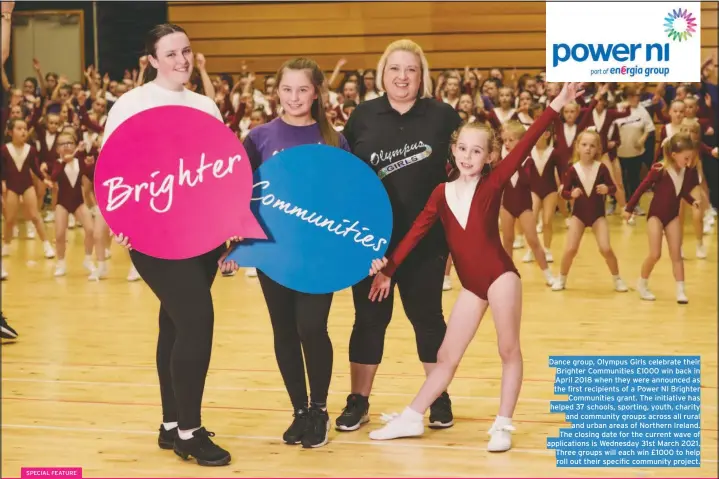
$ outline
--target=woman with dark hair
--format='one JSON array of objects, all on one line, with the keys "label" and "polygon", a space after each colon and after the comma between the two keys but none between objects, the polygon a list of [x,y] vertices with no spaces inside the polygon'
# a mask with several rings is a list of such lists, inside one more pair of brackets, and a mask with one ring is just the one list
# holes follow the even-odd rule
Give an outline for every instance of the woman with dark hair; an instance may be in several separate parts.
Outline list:
[{"label": "woman with dark hair", "polygon": [[[304,448],[316,448],[327,444],[330,425],[326,406],[333,365],[333,348],[327,330],[327,325],[333,294],[306,294],[284,287],[258,269],[258,276],[269,312],[274,334],[275,353],[279,368],[294,409],[294,420],[283,435],[285,444],[302,444]],[[344,136],[335,131],[328,121],[322,96],[325,77],[315,61],[304,58],[295,58],[284,63],[277,73],[277,93],[283,112],[282,116],[250,130],[244,144],[254,170],[281,150],[300,145],[321,143],[350,151]],[[237,270],[238,266],[233,260],[223,265],[224,257],[219,261],[223,273]],[[305,375],[305,362],[310,388],[309,404]]]},{"label": "woman with dark hair", "polygon": [[[419,214],[437,185],[447,181],[447,166],[450,138],[461,122],[459,115],[450,105],[433,99],[428,64],[420,46],[409,40],[399,40],[389,45],[378,63],[376,84],[386,95],[360,103],[349,119],[344,131],[353,153],[373,168],[387,189],[393,212],[393,230],[387,255],[392,252]],[[448,250],[441,226],[437,224],[422,241],[393,279],[392,288],[397,284],[405,311],[415,331],[418,356],[427,374],[436,366],[438,349],[444,338],[446,328],[442,308],[442,294]],[[370,301],[369,296],[372,278],[368,277],[353,287],[355,318],[349,349],[351,368],[351,391],[342,414],[336,419],[336,428],[341,431],[353,431],[368,421],[369,397],[376,372],[382,359],[386,329],[392,318],[394,293],[381,303]],[[430,428],[446,428],[454,425],[449,395],[445,392],[430,406]]]},{"label": "woman with dark hair", "polygon": [[[213,433],[202,427],[201,405],[212,348],[214,314],[211,287],[217,271],[217,261],[226,249],[224,243],[202,255],[184,260],[170,260],[154,258],[134,250],[129,251],[132,263],[160,301],[159,330],[156,358],[162,403],[163,423],[160,427],[158,443],[162,449],[174,449],[175,453],[184,459],[192,457],[202,466],[220,466],[229,464],[231,457],[229,453],[212,442]],[[193,54],[189,39],[181,27],[169,24],[155,26],[148,34],[146,47],[149,64],[145,71],[143,84],[120,97],[110,112],[105,128],[104,144],[121,123],[134,115],[150,108],[171,105],[192,107],[212,115],[222,122],[221,114],[212,99],[190,91],[184,87],[191,77],[193,68]],[[130,239],[120,234],[114,239],[130,249]]]},{"label": "woman with dark hair", "polygon": [[363,72],[361,76],[361,80],[359,83],[359,91],[360,101],[369,101],[382,95],[376,84],[376,70],[372,69],[368,69]]}]

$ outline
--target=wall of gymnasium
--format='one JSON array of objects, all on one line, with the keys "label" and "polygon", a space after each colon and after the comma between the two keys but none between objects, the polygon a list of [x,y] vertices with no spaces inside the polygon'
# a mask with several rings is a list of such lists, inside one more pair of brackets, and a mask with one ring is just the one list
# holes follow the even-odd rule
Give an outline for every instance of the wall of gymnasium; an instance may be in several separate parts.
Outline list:
[{"label": "wall of gymnasium", "polygon": [[[260,4],[245,2],[168,2],[168,19],[186,29],[193,43],[193,51],[205,54],[210,73],[241,73],[243,65],[258,75],[274,73],[284,60],[297,55],[309,56],[316,60],[323,70],[331,71],[340,58],[347,58],[346,70],[375,68],[382,52],[391,41],[406,37],[416,41],[424,48],[432,71],[470,66],[484,73],[490,68],[517,69],[518,74],[543,70],[545,62],[545,2],[454,2],[432,1],[428,2],[271,2]],[[702,59],[717,49],[717,2],[702,2],[701,27]]]}]

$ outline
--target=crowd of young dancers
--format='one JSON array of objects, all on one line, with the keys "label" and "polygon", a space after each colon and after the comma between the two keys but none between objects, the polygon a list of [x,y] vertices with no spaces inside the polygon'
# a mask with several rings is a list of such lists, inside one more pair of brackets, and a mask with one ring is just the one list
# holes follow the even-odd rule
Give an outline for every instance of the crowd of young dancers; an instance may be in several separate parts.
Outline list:
[{"label": "crowd of young dancers", "polygon": [[[591,227],[617,292],[629,291],[610,243],[608,218],[617,203],[628,228],[636,224],[636,216],[646,216],[650,248],[636,287],[642,300],[654,300],[647,278],[660,257],[662,238],[666,236],[675,279],[677,303],[688,303],[683,266],[683,213],[691,209],[699,259],[707,258],[702,236],[711,233],[716,213],[716,101],[706,87],[716,68],[716,57],[702,64],[702,84],[658,85],[648,94],[645,85],[546,83],[543,73],[515,77],[493,68],[486,79],[479,70],[447,71],[433,79],[421,47],[408,39],[389,44],[376,70],[348,71],[338,83],[344,60],[327,79],[312,59],[290,59],[258,86],[255,75],[244,70],[237,80],[229,75],[209,76],[204,56],[193,53],[184,30],[174,25],[161,25],[152,31],[137,70],[118,83],[88,67],[84,81],[70,84],[65,77],[43,72],[38,61],[33,62],[39,77],[26,79],[21,90],[10,88],[9,102],[3,110],[5,143],[2,149],[3,218],[3,257],[11,253],[20,204],[24,208],[27,238],[40,237],[46,259],[57,257],[55,276],[65,275],[66,232],[73,221],[84,229],[85,265],[92,280],[106,279],[111,235],[96,207],[92,193],[94,164],[106,139],[130,111],[142,111],[144,97],[162,98],[166,104],[183,104],[207,111],[238,134],[256,167],[274,153],[273,144],[292,136],[298,144],[318,141],[347,149],[366,162],[377,151],[393,151],[408,145],[430,145],[434,153],[411,167],[400,169],[385,177],[395,218],[388,256],[368,265],[371,275],[353,288],[355,323],[350,344],[352,383],[346,406],[334,423],[338,431],[355,431],[369,420],[369,395],[383,352],[385,330],[391,318],[394,285],[398,286],[405,311],[415,329],[418,355],[428,378],[410,406],[369,437],[380,440],[422,435],[424,411],[430,409],[430,428],[447,428],[455,424],[447,388],[488,307],[492,309],[502,365],[501,401],[496,419],[490,430],[489,451],[499,452],[511,449],[512,418],[522,383],[522,358],[519,342],[522,284],[512,257],[514,250],[529,246],[523,261],[536,261],[551,291],[564,290],[585,229]],[[158,360],[164,413],[157,444],[204,465],[229,464],[231,454],[216,445],[201,423],[200,404],[211,351],[213,321],[211,289],[218,263],[223,274],[234,274],[238,265],[222,263],[228,246],[222,244],[204,256],[182,262],[161,261],[130,250],[133,267],[129,279],[145,278],[161,302]],[[283,437],[286,443],[313,448],[327,444],[330,422],[326,404],[333,358],[326,325],[333,295],[305,295],[279,286],[260,271],[249,271],[259,277],[272,322],[277,360],[293,406],[293,420]],[[447,324],[442,313],[441,290],[446,289],[450,260],[462,287]],[[568,231],[558,276],[551,272],[554,217],[558,213]],[[643,193],[654,192],[647,214],[638,206]],[[54,222],[55,248],[48,239],[45,223]],[[183,295],[178,295],[178,276],[188,281]],[[653,118],[664,124],[657,140]],[[123,103],[123,114],[113,113],[113,105]],[[128,247],[132,238],[115,238]],[[305,387],[305,362],[311,391]],[[188,374],[171,374],[180,367]]]}]

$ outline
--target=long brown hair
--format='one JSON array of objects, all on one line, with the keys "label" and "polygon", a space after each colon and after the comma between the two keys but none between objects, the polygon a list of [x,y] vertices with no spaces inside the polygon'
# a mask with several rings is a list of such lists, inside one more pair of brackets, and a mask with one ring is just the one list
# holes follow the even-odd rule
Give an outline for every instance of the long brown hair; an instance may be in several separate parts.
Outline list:
[{"label": "long brown hair", "polygon": [[[182,33],[186,34],[185,30],[181,27],[174,24],[166,23],[157,25],[151,30],[148,33],[145,39],[145,55],[152,56],[157,58],[157,43],[162,38],[173,33]],[[143,74],[142,82],[143,84],[154,80],[157,76],[157,71],[148,60],[146,68]]]},{"label": "long brown hair", "polygon": [[304,70],[308,71],[308,76],[314,87],[317,97],[313,102],[311,109],[311,116],[316,121],[319,126],[322,138],[326,145],[337,147],[340,145],[339,135],[328,121],[326,115],[322,96],[325,80],[324,74],[315,61],[308,58],[300,57],[286,61],[277,72],[276,89],[279,89],[285,69],[292,70]]}]

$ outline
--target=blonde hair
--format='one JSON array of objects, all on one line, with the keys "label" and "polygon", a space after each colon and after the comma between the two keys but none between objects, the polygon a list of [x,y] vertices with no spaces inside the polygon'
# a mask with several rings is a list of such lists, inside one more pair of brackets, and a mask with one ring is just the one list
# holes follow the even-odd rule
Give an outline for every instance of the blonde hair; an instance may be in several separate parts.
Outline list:
[{"label": "blonde hair", "polygon": [[504,123],[501,128],[501,131],[514,135],[517,139],[521,139],[526,132],[525,127],[519,122],[515,120],[511,120]]},{"label": "blonde hair", "polygon": [[[459,172],[456,165],[456,161],[452,152],[452,147],[456,144],[461,133],[465,129],[470,129],[485,132],[488,137],[487,153],[490,154],[500,147],[493,128],[484,123],[475,121],[463,124],[453,132],[450,139],[448,160],[452,168],[449,174],[449,181],[452,181],[458,178]],[[486,163],[481,173],[483,177],[491,171],[491,165]]]},{"label": "blonde hair", "polygon": [[582,136],[589,135],[593,137],[596,143],[597,147],[597,151],[596,156],[592,161],[599,161],[603,155],[602,146],[600,135],[596,131],[592,130],[583,130],[578,134],[573,148],[572,155],[570,159],[570,164],[576,164],[580,159],[579,146]]},{"label": "blonde hair", "polygon": [[689,129],[691,131],[698,134],[701,132],[701,126],[697,120],[695,119],[697,118],[692,119],[688,118],[684,117],[680,123],[680,127],[685,127]]},{"label": "blonde hair", "polygon": [[422,71],[421,80],[417,97],[420,98],[433,98],[432,85],[428,62],[422,49],[418,44],[411,40],[407,39],[402,39],[391,43],[386,49],[378,63],[375,83],[377,87],[381,92],[385,92],[384,83],[384,73],[389,56],[396,51],[406,51],[414,54],[419,58]]},{"label": "blonde hair", "polygon": [[673,153],[681,153],[690,150],[697,151],[697,145],[688,134],[676,133],[669,140],[664,143],[662,152],[663,154],[663,159],[659,164],[662,168],[666,168],[667,164],[671,165],[672,167],[676,167],[676,164],[672,156]]}]

